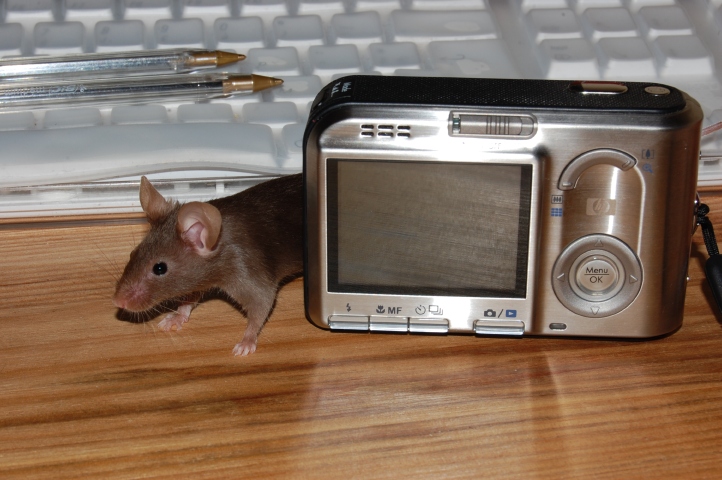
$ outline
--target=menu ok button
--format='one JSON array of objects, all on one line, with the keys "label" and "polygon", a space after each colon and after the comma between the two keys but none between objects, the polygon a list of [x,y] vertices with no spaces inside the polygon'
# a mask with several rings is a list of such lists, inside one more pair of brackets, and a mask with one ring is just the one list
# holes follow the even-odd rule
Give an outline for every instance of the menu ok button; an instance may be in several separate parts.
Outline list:
[{"label": "menu ok button", "polygon": [[604,256],[595,255],[586,258],[580,262],[576,274],[577,285],[589,295],[602,294],[614,289],[619,279],[619,273],[613,261]]},{"label": "menu ok button", "polygon": [[589,302],[601,302],[611,299],[624,287],[625,267],[616,255],[608,251],[600,249],[594,249],[581,254],[573,263],[570,272],[573,279],[570,286],[576,295]]}]

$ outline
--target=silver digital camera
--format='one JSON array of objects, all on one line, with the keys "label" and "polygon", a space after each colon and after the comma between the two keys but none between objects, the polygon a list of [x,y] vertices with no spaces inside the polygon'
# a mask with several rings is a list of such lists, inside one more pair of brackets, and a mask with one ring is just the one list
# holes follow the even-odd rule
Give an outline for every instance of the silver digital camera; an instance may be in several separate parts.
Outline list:
[{"label": "silver digital camera", "polygon": [[304,278],[306,317],[323,328],[385,332],[474,333],[481,335],[548,335],[647,338],[671,333],[681,325],[693,226],[702,110],[695,100],[671,86],[639,83],[413,77],[351,76],[330,83],[313,101],[304,138],[304,165],[306,232]]}]

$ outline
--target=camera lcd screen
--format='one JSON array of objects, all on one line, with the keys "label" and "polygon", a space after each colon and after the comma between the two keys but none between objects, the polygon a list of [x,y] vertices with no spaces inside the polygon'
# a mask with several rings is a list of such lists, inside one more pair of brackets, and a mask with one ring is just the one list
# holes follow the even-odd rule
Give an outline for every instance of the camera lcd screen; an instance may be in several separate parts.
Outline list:
[{"label": "camera lcd screen", "polygon": [[340,160],[330,158],[327,163],[328,290],[334,292],[437,296],[465,296],[507,298],[524,298],[526,293],[532,175],[532,165],[428,162]]}]

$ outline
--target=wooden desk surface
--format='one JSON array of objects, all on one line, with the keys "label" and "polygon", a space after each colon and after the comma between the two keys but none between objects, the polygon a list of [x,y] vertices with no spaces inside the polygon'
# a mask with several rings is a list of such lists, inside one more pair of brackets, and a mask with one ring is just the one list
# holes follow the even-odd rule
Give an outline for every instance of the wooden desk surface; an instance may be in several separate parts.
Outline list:
[{"label": "wooden desk surface", "polygon": [[[651,341],[578,340],[543,338],[522,339],[329,333],[313,326],[303,317],[301,280],[282,289],[274,314],[261,335],[258,352],[247,358],[234,358],[230,351],[243,332],[246,319],[222,301],[214,300],[200,306],[182,331],[168,334],[156,329],[157,319],[141,325],[120,321],[110,300],[115,281],[131,249],[144,233],[142,224],[88,227],[0,229],[0,477],[74,478],[83,475],[110,478],[157,476],[327,478],[409,477],[630,478],[719,478],[722,461],[722,317],[714,315],[700,266],[706,257],[697,232],[691,263],[684,325],[676,334]],[[722,233],[722,200],[711,202],[718,231]]]}]

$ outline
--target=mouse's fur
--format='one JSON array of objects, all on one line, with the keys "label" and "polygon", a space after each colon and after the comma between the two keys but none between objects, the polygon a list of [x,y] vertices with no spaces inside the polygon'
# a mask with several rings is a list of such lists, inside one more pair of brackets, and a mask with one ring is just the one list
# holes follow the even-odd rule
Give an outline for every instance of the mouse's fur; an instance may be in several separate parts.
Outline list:
[{"label": "mouse's fur", "polygon": [[303,213],[302,176],[298,174],[267,181],[235,195],[210,201],[181,204],[167,200],[143,176],[140,192],[141,204],[151,226],[147,235],[133,251],[117,286],[113,301],[117,307],[134,312],[146,311],[167,300],[175,299],[182,303],[177,311],[167,315],[158,325],[164,330],[181,329],[204,292],[216,289],[223,291],[247,313],[248,325],[242,340],[235,346],[234,355],[244,355],[255,352],[258,334],[271,312],[280,282],[303,271]]}]

